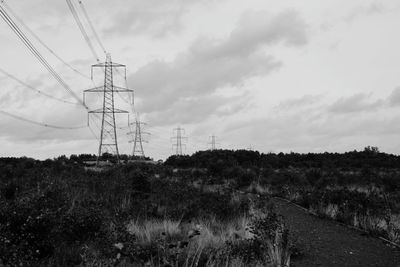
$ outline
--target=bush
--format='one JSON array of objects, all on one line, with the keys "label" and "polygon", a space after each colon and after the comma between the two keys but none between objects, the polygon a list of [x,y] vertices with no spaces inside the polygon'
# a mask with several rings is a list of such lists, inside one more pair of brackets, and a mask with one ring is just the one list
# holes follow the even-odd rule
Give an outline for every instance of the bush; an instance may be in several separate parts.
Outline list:
[{"label": "bush", "polygon": [[290,261],[291,249],[291,245],[289,241],[289,232],[283,223],[283,219],[274,212],[270,212],[267,216],[256,217],[253,222],[251,228],[254,235],[254,241],[258,243],[259,247],[263,249],[263,262],[271,262],[273,266],[289,266]]},{"label": "bush", "polygon": [[59,223],[59,219],[66,210],[66,203],[65,194],[59,189],[54,186],[43,192],[36,192],[12,202],[5,202],[1,203],[0,212],[0,258],[6,263],[19,263],[23,264],[25,261],[38,260],[47,257],[52,254],[56,245],[55,242],[57,238],[55,234],[55,228]]}]

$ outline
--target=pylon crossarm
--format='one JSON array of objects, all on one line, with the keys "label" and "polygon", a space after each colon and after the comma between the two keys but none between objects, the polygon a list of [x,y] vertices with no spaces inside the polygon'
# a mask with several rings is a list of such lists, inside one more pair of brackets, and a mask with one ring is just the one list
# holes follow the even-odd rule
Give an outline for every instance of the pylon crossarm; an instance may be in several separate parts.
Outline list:
[{"label": "pylon crossarm", "polygon": [[114,68],[119,67],[126,67],[126,65],[117,63],[101,62],[103,63],[100,63],[92,65],[92,67],[110,67]]},{"label": "pylon crossarm", "polygon": [[[127,92],[132,93],[135,91],[132,89],[130,89],[117,86],[114,85],[113,87],[113,91],[116,92]],[[104,86],[99,86],[90,89],[84,90],[85,93],[98,92],[104,92],[105,90]],[[107,90],[106,91],[107,93]]]},{"label": "pylon crossarm", "polygon": [[104,113],[108,114],[117,113],[129,113],[128,111],[117,109],[111,110],[113,109],[108,110],[110,109],[102,110],[104,109],[97,109],[95,110],[89,111],[89,113]]},{"label": "pylon crossarm", "polygon": [[95,87],[90,89],[84,90],[84,92],[103,92],[104,90],[104,86],[97,86],[99,87]]},{"label": "pylon crossarm", "polygon": [[123,88],[125,87],[116,86],[114,85],[113,87],[113,91],[116,92],[134,92],[134,91],[133,89]]}]

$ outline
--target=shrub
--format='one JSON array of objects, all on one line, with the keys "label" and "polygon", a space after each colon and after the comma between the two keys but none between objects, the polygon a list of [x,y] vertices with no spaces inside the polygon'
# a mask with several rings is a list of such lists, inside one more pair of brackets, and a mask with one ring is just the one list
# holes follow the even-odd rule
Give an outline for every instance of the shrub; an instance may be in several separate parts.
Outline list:
[{"label": "shrub", "polygon": [[0,257],[5,263],[16,264],[22,264],[26,261],[38,260],[49,256],[53,254],[56,239],[55,228],[61,215],[66,209],[66,202],[65,195],[58,187],[50,187],[44,192],[35,192],[16,200],[17,201],[1,203],[0,212]]},{"label": "shrub", "polygon": [[273,266],[289,266],[290,262],[291,249],[291,245],[289,241],[289,234],[288,230],[285,226],[281,217],[280,217],[275,213],[273,212],[268,214],[268,216],[256,217],[253,222],[251,228],[254,235],[254,241],[258,243],[259,247],[263,249],[263,254],[262,254],[264,262],[271,262]]}]

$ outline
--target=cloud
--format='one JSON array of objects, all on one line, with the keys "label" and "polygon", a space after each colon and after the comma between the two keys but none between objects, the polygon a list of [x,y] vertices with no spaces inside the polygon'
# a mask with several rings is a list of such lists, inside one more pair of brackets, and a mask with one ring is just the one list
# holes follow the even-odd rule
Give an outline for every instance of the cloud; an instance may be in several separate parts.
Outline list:
[{"label": "cloud", "polygon": [[241,102],[242,96],[229,97],[212,95],[207,95],[194,98],[188,98],[182,99],[176,102],[167,109],[162,111],[156,111],[148,115],[149,121],[156,125],[166,125],[178,123],[179,124],[195,124],[204,121],[213,115],[219,117],[227,116],[240,111],[247,107]]},{"label": "cloud", "polygon": [[385,9],[381,3],[376,2],[372,2],[371,4],[359,6],[352,9],[347,16],[344,17],[344,20],[349,23],[354,21],[359,18],[383,13]]},{"label": "cloud", "polygon": [[388,100],[389,105],[393,106],[397,106],[400,105],[400,87],[398,87],[394,89],[390,95],[387,100]]},{"label": "cloud", "polygon": [[[377,109],[372,113],[356,112],[352,111],[348,114],[340,112],[332,112],[318,101],[310,106],[307,102],[303,107],[308,107],[307,112],[296,112],[297,108],[293,108],[286,112],[275,112],[276,107],[273,108],[263,116],[251,119],[245,118],[228,121],[224,128],[224,135],[228,137],[231,141],[243,146],[248,144],[242,144],[244,136],[254,144],[257,144],[256,148],[266,152],[271,151],[281,152],[282,151],[310,152],[315,151],[319,152],[330,151],[347,151],[355,149],[361,149],[368,145],[376,145],[386,151],[390,152],[394,151],[392,136],[396,136],[400,130],[400,116],[392,112],[387,112],[387,105],[384,105],[384,99],[376,102],[382,102]],[[365,111],[364,107],[358,110]],[[371,104],[376,101],[370,101]],[[368,95],[364,98],[368,99]]]},{"label": "cloud", "polygon": [[320,102],[323,98],[323,96],[321,95],[312,95],[308,94],[297,98],[290,98],[280,102],[275,108],[277,110],[291,110],[295,108],[302,108],[312,106],[312,105],[320,103]]},{"label": "cloud", "polygon": [[384,104],[384,100],[379,100],[371,101],[370,99],[371,95],[367,94],[360,93],[349,97],[343,97],[338,100],[334,103],[328,107],[328,111],[334,113],[351,113],[363,111],[373,111],[380,107]]},{"label": "cloud", "polygon": [[[228,87],[237,87],[243,85],[247,79],[258,76],[265,76],[281,67],[282,63],[273,57],[262,52],[261,47],[280,44],[291,46],[301,46],[307,43],[306,25],[296,12],[289,10],[273,16],[265,12],[246,12],[240,20],[237,26],[225,40],[216,40],[208,38],[199,38],[184,52],[178,55],[173,61],[169,62],[158,60],[150,62],[142,67],[135,73],[129,76],[129,83],[136,88],[142,104],[138,109],[142,112],[156,114],[169,121],[170,117],[164,118],[163,111],[169,110],[173,107],[184,107],[184,105],[178,105],[177,102],[187,103],[187,99],[193,99],[198,98],[202,99],[216,92],[217,88]],[[194,106],[186,109],[176,109],[174,113],[187,115]],[[207,108],[205,117],[217,110],[218,104],[212,108]],[[180,116],[172,116],[178,120]],[[243,91],[242,95],[248,92]],[[229,96],[226,100],[230,101]]]},{"label": "cloud", "polygon": [[112,25],[105,29],[105,34],[128,34],[135,33],[148,34],[153,37],[162,37],[169,34],[179,32],[182,27],[182,17],[191,6],[205,2],[213,2],[213,0],[187,0],[183,1],[177,0],[163,0],[165,1],[151,0],[142,1],[134,0],[129,2],[129,8],[126,8],[126,4],[124,3],[113,16]]},{"label": "cloud", "polygon": [[[51,140],[60,140],[64,141],[83,140],[92,138],[89,131],[85,128],[78,130],[72,130],[54,129],[50,127],[46,127],[35,125],[31,123],[7,116],[4,114],[0,114],[0,125],[3,130],[2,135],[7,137],[11,140],[17,141],[22,140],[26,141]],[[61,111],[57,111],[57,104],[56,107],[52,103],[42,100],[41,104],[41,108],[34,113],[28,111],[20,110],[4,109],[4,111],[25,119],[45,124],[66,127],[86,126],[86,112],[83,108],[70,107]],[[55,112],[48,112],[48,110],[52,110]]]},{"label": "cloud", "polygon": [[144,103],[140,110],[146,112],[150,112],[164,109],[183,98],[212,94],[217,88],[225,86],[236,86],[242,84],[247,78],[260,75],[264,75],[280,67],[281,63],[275,61],[272,57],[263,55],[259,53],[243,57],[233,54],[231,58],[205,58],[197,54],[190,53],[182,56],[172,63],[158,61],[150,63],[142,68],[130,77],[130,83],[140,90],[140,97],[144,98]]},{"label": "cloud", "polygon": [[295,10],[287,10],[274,16],[264,11],[249,11],[245,12],[239,21],[238,27],[231,33],[229,45],[237,52],[241,50],[240,47],[245,48],[243,49],[249,48],[248,43],[253,43],[253,49],[260,45],[282,42],[288,45],[297,46],[304,45],[308,42],[307,29],[308,26]]}]

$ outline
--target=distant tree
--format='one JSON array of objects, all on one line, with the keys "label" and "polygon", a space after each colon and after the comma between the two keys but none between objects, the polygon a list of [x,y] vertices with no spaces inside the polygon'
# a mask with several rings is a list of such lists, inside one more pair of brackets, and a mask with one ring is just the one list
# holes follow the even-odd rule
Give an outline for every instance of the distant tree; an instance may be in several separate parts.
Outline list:
[{"label": "distant tree", "polygon": [[379,148],[377,147],[372,146],[368,146],[364,148],[364,151],[365,153],[376,154],[380,153]]}]

